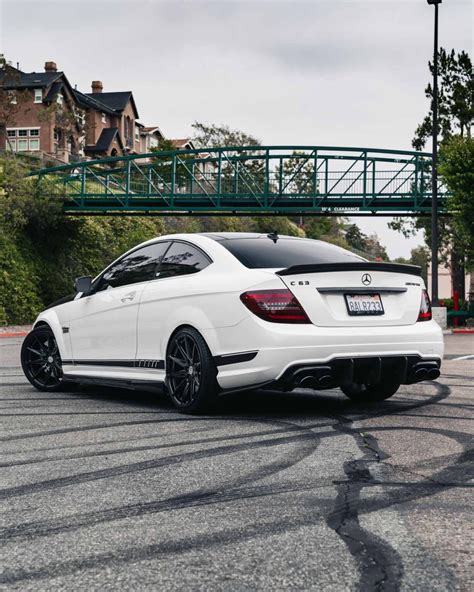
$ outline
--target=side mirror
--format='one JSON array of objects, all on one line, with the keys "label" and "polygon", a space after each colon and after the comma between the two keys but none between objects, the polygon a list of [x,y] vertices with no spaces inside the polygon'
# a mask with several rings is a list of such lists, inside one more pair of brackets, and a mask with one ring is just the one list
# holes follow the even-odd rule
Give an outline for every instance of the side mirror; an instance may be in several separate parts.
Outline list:
[{"label": "side mirror", "polygon": [[90,290],[92,285],[92,277],[88,276],[85,276],[77,278],[75,280],[74,286],[77,293],[81,293],[85,294],[89,293]]}]

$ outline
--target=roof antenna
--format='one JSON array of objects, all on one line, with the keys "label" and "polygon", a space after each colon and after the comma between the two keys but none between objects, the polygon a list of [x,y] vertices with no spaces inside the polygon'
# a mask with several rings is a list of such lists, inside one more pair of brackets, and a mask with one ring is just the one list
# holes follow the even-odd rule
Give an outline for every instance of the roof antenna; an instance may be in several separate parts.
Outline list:
[{"label": "roof antenna", "polygon": [[273,231],[273,232],[267,235],[267,237],[273,241],[276,245],[276,243],[279,237],[277,231]]}]

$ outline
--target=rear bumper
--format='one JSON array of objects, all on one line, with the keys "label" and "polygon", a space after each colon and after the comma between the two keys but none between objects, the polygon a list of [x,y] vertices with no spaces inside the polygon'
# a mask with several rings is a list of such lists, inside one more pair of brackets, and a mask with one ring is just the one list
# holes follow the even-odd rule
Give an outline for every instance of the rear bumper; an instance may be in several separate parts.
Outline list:
[{"label": "rear bumper", "polygon": [[[281,379],[291,367],[330,365],[338,359],[393,358],[417,357],[423,360],[440,362],[443,356],[444,346],[442,331],[435,321],[417,323],[407,326],[373,327],[317,327],[313,325],[289,325],[269,323],[256,318],[247,319],[235,327],[227,327],[204,335],[214,355],[227,355],[231,353],[253,350],[259,351],[251,361],[219,366],[217,379],[222,389],[236,389]],[[407,370],[410,366],[410,360],[407,360]]]},{"label": "rear bumper", "polygon": [[349,385],[354,382],[378,382],[385,376],[390,376],[390,379],[401,384],[412,384],[426,380],[435,380],[440,374],[441,359],[424,358],[417,356],[375,356],[371,357],[345,358],[336,358],[325,364],[314,365],[308,364],[290,366],[277,381],[279,386],[285,390],[291,390],[295,388],[302,388],[325,389]]}]

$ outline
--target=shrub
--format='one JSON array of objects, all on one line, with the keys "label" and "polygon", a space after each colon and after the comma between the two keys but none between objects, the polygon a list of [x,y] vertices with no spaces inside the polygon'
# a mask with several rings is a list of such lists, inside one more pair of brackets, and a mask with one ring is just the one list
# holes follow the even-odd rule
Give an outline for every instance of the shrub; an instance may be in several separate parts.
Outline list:
[{"label": "shrub", "polygon": [[0,324],[21,324],[33,321],[43,305],[38,290],[38,278],[35,267],[31,244],[26,240],[19,240],[17,236],[4,232],[0,237]]}]

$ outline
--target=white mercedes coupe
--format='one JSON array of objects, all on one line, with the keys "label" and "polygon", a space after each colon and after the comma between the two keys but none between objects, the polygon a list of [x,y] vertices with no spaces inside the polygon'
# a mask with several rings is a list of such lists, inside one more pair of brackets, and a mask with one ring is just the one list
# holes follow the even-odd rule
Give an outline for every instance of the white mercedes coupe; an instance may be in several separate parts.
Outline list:
[{"label": "white mercedes coupe", "polygon": [[24,373],[33,386],[42,391],[63,390],[67,381],[139,389],[160,388],[168,393],[177,409],[190,413],[206,412],[225,393],[260,388],[291,390],[296,388],[329,389],[338,387],[354,401],[367,403],[387,399],[402,385],[438,378],[444,349],[442,331],[432,318],[429,298],[418,267],[401,264],[369,262],[351,252],[325,242],[270,234],[234,233],[169,234],[138,245],[112,263],[94,279],[84,276],[75,280],[76,293],[55,303],[39,315],[22,346],[21,360]]}]

